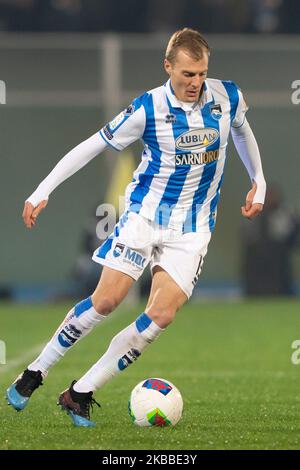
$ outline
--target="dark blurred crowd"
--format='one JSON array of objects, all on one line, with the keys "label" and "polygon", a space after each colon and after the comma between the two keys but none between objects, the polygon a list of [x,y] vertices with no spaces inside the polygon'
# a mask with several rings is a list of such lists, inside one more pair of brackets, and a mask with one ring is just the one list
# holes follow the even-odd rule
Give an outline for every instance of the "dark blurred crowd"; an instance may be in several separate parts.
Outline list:
[{"label": "dark blurred crowd", "polygon": [[243,221],[241,241],[243,245],[243,257],[242,275],[245,294],[250,296],[267,295],[271,296],[276,295],[292,295],[296,293],[296,287],[293,266],[293,253],[300,248],[300,219],[298,213],[290,209],[285,205],[282,190],[278,185],[272,184],[268,184],[263,212],[260,216],[250,221]]},{"label": "dark blurred crowd", "polygon": [[9,0],[0,0],[0,31],[37,32],[45,31],[78,32],[170,32],[185,25],[209,33],[300,33],[300,0],[146,0]]}]

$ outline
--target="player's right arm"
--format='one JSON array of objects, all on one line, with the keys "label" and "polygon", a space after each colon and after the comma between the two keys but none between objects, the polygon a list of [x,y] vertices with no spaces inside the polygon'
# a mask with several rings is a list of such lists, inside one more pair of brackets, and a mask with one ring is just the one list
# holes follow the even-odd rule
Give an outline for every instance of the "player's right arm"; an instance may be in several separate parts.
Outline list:
[{"label": "player's right arm", "polygon": [[106,142],[101,137],[98,132],[78,145],[64,156],[58,163],[51,172],[40,184],[30,197],[25,202],[23,213],[23,219],[27,228],[32,228],[35,224],[37,218],[41,211],[46,207],[49,196],[56,187],[84,166],[100,153],[104,151],[107,146]]},{"label": "player's right arm", "polygon": [[83,142],[78,145],[62,158],[47,177],[43,180],[31,196],[25,202],[23,213],[23,219],[27,228],[32,228],[35,224],[37,218],[41,211],[46,207],[49,196],[57,186],[83,167],[95,157],[106,149],[108,145],[112,147],[116,150],[122,150],[135,141],[142,137],[145,128],[146,120],[144,105],[148,95],[145,94],[140,97],[135,99],[132,104],[98,132]]}]

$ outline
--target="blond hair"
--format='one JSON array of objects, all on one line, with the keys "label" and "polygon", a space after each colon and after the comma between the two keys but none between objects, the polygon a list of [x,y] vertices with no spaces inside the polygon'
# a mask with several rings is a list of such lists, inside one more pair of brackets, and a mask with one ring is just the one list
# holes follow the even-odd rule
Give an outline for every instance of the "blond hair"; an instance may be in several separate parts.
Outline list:
[{"label": "blond hair", "polygon": [[183,29],[176,31],[171,37],[167,46],[165,57],[169,62],[173,63],[175,62],[177,53],[179,49],[185,50],[193,59],[198,60],[202,59],[204,51],[209,55],[210,53],[210,48],[207,42],[201,34],[197,31],[190,28],[183,28]]}]

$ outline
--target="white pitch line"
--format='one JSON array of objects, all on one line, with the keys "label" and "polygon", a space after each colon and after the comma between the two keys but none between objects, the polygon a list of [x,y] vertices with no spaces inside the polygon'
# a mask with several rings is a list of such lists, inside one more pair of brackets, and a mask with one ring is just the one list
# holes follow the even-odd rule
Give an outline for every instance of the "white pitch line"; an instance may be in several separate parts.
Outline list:
[{"label": "white pitch line", "polygon": [[43,344],[36,345],[25,353],[20,356],[17,358],[10,360],[8,360],[6,364],[0,366],[0,375],[10,371],[21,366],[29,361],[36,355],[40,353],[44,347],[46,343],[41,343]]}]

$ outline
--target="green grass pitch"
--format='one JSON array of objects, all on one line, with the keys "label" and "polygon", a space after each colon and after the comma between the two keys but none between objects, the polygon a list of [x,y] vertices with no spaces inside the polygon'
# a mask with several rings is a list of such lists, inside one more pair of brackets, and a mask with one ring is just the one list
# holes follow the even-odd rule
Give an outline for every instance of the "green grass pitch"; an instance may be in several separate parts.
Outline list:
[{"label": "green grass pitch", "polygon": [[[57,395],[75,378],[79,378],[105,351],[112,336],[136,318],[144,307],[135,305],[121,307],[105,322],[75,346],[50,372],[44,386],[36,391],[24,412],[17,413],[8,406],[4,397],[6,388],[33,358],[39,346],[47,341],[72,305],[26,306],[0,305],[0,339],[5,341],[7,350],[7,365],[0,365],[0,449],[186,449],[300,449],[300,365],[293,365],[291,361],[293,340],[300,339],[300,302],[295,300],[280,300],[225,303],[189,303],[179,312],[175,321],[161,336],[158,341],[150,346],[136,363],[121,373],[95,395],[103,407],[94,409],[93,419],[97,424],[97,428],[75,428],[67,415],[56,406]],[[132,423],[128,414],[127,405],[131,389],[140,381],[148,377],[161,377],[173,382],[183,394],[184,412],[181,421],[173,428],[139,428]]]}]

